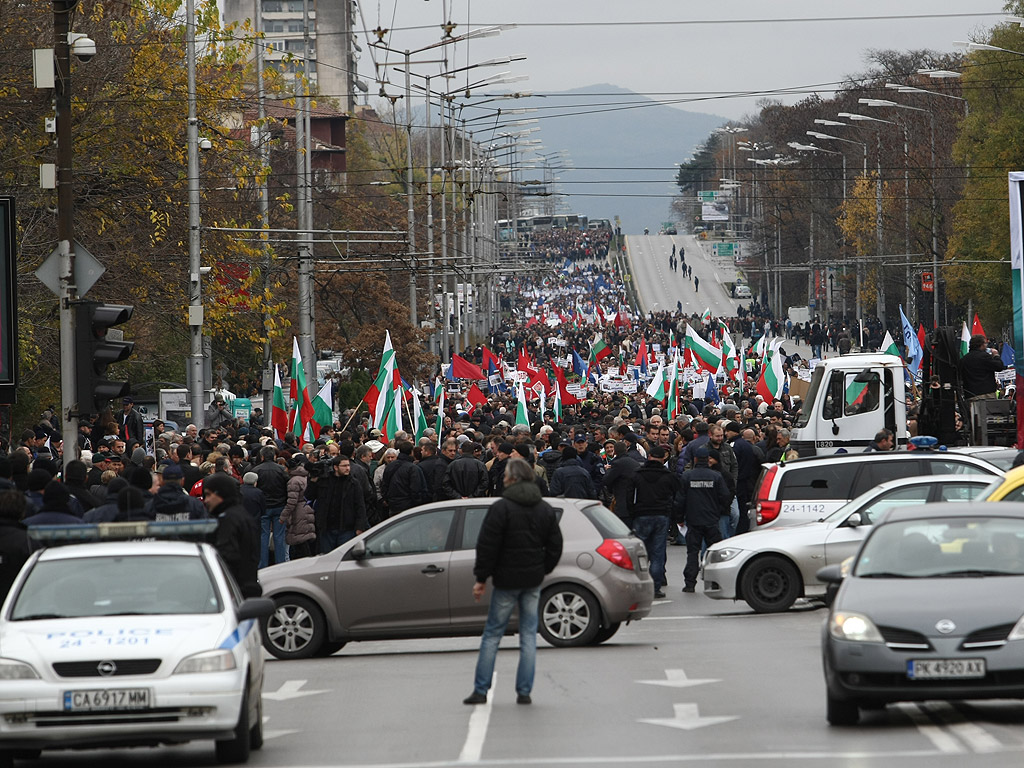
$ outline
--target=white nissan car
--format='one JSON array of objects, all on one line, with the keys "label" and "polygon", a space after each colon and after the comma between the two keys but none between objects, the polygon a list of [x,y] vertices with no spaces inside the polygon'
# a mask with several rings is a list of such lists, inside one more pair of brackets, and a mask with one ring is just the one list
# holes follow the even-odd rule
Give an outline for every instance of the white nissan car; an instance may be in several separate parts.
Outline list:
[{"label": "white nissan car", "polygon": [[[33,554],[20,573],[0,612],[0,766],[15,757],[35,757],[41,750],[92,747],[150,746],[208,739],[216,742],[216,756],[222,762],[243,762],[262,745],[262,704],[263,660],[258,620],[274,610],[267,598],[244,599],[214,548],[208,544],[148,539],[49,546]],[[67,526],[75,538],[88,539],[126,524]],[[197,528],[216,523],[183,524]]]}]

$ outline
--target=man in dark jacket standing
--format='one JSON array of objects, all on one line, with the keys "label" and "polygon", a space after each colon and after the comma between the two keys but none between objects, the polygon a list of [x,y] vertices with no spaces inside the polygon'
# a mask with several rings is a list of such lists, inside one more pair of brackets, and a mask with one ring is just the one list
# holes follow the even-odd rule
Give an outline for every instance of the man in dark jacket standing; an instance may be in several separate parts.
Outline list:
[{"label": "man in dark jacket standing", "polygon": [[448,499],[470,498],[486,496],[489,484],[487,469],[483,462],[474,457],[474,451],[481,446],[469,440],[462,443],[460,455],[448,465],[442,480],[441,498]]},{"label": "man in dark jacket standing", "polygon": [[998,390],[998,385],[995,378],[995,373],[1004,370],[1006,366],[994,350],[988,350],[986,337],[980,333],[971,336],[968,353],[961,358],[958,364],[961,373],[964,395],[970,400],[996,398]]},{"label": "man in dark jacket standing", "polygon": [[238,483],[227,473],[212,473],[203,480],[203,502],[212,518],[217,519],[218,526],[214,536],[213,544],[231,572],[245,597],[260,596],[263,592],[258,582],[257,569],[259,558],[259,533],[255,522],[242,506],[239,500]]},{"label": "man in dark jacket standing", "polygon": [[437,445],[433,442],[421,442],[420,447],[422,457],[418,464],[423,474],[427,487],[428,501],[436,501],[441,487],[442,477],[449,463],[437,452]]},{"label": "man in dark jacket standing", "polygon": [[351,460],[342,454],[330,460],[332,469],[331,474],[324,477],[309,475],[306,491],[306,498],[315,502],[316,537],[321,555],[329,552],[368,529],[363,493],[357,482],[351,476]]},{"label": "man in dark jacket standing", "polygon": [[473,593],[477,601],[483,596],[488,578],[493,579],[493,590],[475,672],[473,693],[464,700],[465,704],[485,704],[491,684],[496,654],[513,609],[518,607],[519,641],[520,653],[515,685],[518,704],[530,704],[535,672],[536,636],[539,620],[540,586],[545,576],[555,568],[562,553],[562,537],[554,510],[541,496],[534,479],[534,470],[524,459],[510,458],[506,464],[503,497],[492,504],[485,518],[477,541]]},{"label": "man in dark jacket standing", "polygon": [[269,445],[262,448],[260,452],[261,461],[252,470],[258,476],[257,487],[264,493],[266,500],[266,509],[260,521],[260,549],[259,568],[265,568],[269,563],[269,545],[271,534],[274,540],[275,564],[286,562],[288,558],[288,548],[286,542],[286,526],[280,522],[280,515],[287,501],[287,489],[288,477],[287,470],[276,462],[277,449]]},{"label": "man in dark jacket standing", "polygon": [[160,474],[160,486],[155,494],[148,500],[145,516],[150,519],[158,521],[181,521],[206,519],[208,515],[207,510],[200,500],[187,494],[182,487],[183,475],[179,464],[170,464],[165,466]]},{"label": "man in dark jacket standing", "polygon": [[388,516],[393,516],[401,512],[429,501],[426,483],[422,470],[413,460],[413,442],[401,439],[395,446],[399,455],[384,470],[381,487],[381,493],[387,504]]},{"label": "man in dark jacket standing", "polygon": [[702,544],[710,545],[721,540],[720,518],[723,514],[728,515],[732,495],[722,474],[709,467],[709,448],[703,444],[694,453],[695,466],[681,475],[680,507],[685,510],[687,559],[684,569],[684,593],[694,593],[699,568]]},{"label": "man in dark jacket standing", "polygon": [[584,467],[575,449],[571,446],[566,446],[562,452],[562,463],[555,471],[549,483],[550,495],[571,498],[579,498],[592,499],[596,498],[596,489],[590,474]]},{"label": "man in dark jacket standing", "polygon": [[675,516],[675,508],[681,488],[681,480],[664,465],[669,453],[663,445],[655,444],[649,448],[649,457],[642,467],[636,470],[633,479],[633,493],[630,503],[633,529],[644,542],[649,558],[649,571],[654,581],[656,599],[665,597],[662,589],[667,583],[665,572],[667,535],[670,522]]},{"label": "man in dark jacket standing", "polygon": [[26,508],[25,496],[17,490],[0,490],[0,603],[4,600],[20,570],[31,554],[31,548],[27,530],[21,521]]},{"label": "man in dark jacket standing", "polygon": [[633,477],[642,464],[635,460],[629,453],[629,444],[624,441],[615,442],[614,451],[614,456],[603,478],[603,487],[611,493],[613,504],[612,508],[616,515],[631,526],[631,509],[633,490]]}]

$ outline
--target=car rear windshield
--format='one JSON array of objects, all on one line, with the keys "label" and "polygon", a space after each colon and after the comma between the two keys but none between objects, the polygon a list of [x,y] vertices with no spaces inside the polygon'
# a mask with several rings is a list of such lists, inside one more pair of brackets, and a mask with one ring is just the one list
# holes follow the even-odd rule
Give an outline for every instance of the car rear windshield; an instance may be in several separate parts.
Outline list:
[{"label": "car rear windshield", "polygon": [[630,535],[630,529],[616,514],[606,507],[600,504],[592,504],[583,508],[583,514],[596,528],[603,538],[622,538]]},{"label": "car rear windshield", "polygon": [[12,621],[43,619],[128,615],[167,615],[219,613],[222,609],[221,602],[206,566],[200,557],[173,555],[133,555],[127,556],[43,560],[36,563],[18,593],[9,615]]},{"label": "car rear windshield", "polygon": [[864,578],[943,578],[1024,575],[1024,519],[972,516],[951,518],[919,519],[887,523],[877,527],[865,544],[858,557],[855,574]]},{"label": "car rear windshield", "polygon": [[836,462],[832,464],[817,464],[807,467],[792,467],[784,474],[780,484],[777,499],[782,501],[791,500],[848,500],[853,497],[852,490],[853,482],[860,464]]}]

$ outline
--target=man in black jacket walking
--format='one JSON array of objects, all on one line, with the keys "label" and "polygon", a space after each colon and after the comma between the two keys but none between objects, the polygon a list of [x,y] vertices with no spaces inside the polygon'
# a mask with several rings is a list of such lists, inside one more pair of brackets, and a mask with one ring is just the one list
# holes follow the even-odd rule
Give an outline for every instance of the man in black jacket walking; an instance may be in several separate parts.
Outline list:
[{"label": "man in black jacket walking", "polygon": [[351,461],[347,456],[339,455],[330,460],[331,474],[324,477],[309,475],[306,491],[306,498],[315,502],[316,539],[319,543],[320,554],[326,554],[366,530],[368,526],[362,489],[351,476]]},{"label": "man in black jacket walking", "polygon": [[259,537],[256,523],[241,505],[239,498],[238,483],[227,473],[212,473],[203,480],[203,502],[212,518],[217,519],[218,525],[214,537],[213,544],[236,580],[244,597],[258,597],[263,593],[258,581]]},{"label": "man in black jacket walking", "polygon": [[429,501],[424,473],[413,460],[413,442],[401,439],[395,446],[399,455],[384,470],[381,486],[381,493],[387,504],[389,517]]},{"label": "man in black jacket walking", "polygon": [[709,467],[709,447],[703,444],[694,453],[695,467],[683,473],[681,480],[680,507],[685,510],[687,559],[684,569],[684,583],[683,592],[694,593],[699,568],[702,544],[710,545],[722,539],[719,522],[722,515],[728,515],[732,495],[722,474]]},{"label": "man in black jacket walking", "polygon": [[506,465],[502,498],[492,504],[485,518],[477,541],[473,593],[477,601],[483,596],[488,578],[493,579],[493,590],[475,672],[473,693],[464,700],[465,704],[485,704],[491,683],[496,654],[513,609],[518,607],[519,641],[520,653],[515,685],[518,704],[530,704],[535,672],[536,636],[539,620],[540,587],[545,575],[555,569],[562,552],[562,537],[554,509],[543,500],[534,479],[534,470],[524,459],[510,458]]},{"label": "man in black jacket walking", "polygon": [[663,445],[655,444],[649,448],[649,459],[634,473],[632,498],[630,503],[633,529],[644,542],[649,558],[649,571],[654,581],[656,599],[665,597],[662,589],[667,583],[665,572],[666,556],[666,543],[670,521],[674,516],[675,508],[681,488],[681,480],[664,465],[669,453]]}]

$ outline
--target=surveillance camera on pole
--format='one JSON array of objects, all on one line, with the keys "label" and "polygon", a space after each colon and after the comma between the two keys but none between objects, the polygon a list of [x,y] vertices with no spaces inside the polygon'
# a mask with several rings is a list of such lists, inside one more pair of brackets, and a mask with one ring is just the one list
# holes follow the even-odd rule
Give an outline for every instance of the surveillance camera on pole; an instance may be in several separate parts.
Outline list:
[{"label": "surveillance camera on pole", "polygon": [[90,61],[97,53],[96,44],[87,34],[70,32],[68,41],[70,45],[72,54],[76,56],[81,62],[86,63]]}]

